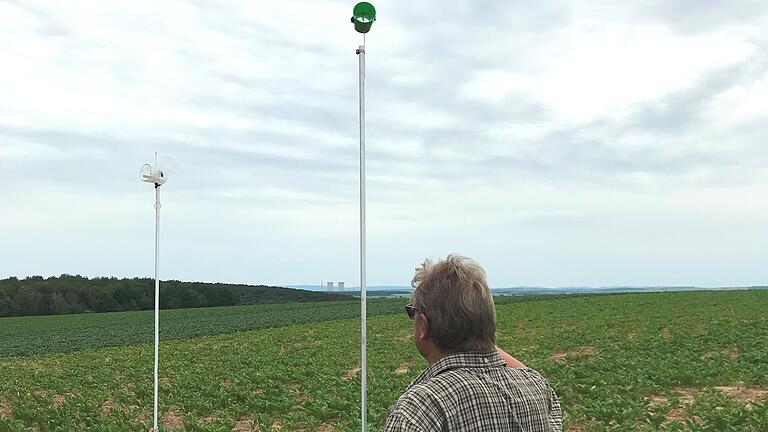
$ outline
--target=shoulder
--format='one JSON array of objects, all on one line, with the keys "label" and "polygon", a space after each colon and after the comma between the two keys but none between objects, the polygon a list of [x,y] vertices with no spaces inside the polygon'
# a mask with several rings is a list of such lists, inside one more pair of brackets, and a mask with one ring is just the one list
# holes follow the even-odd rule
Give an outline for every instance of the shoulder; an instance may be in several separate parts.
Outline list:
[{"label": "shoulder", "polygon": [[511,378],[520,384],[537,388],[544,390],[550,390],[551,388],[550,384],[546,378],[542,374],[531,368],[508,368],[506,372]]}]

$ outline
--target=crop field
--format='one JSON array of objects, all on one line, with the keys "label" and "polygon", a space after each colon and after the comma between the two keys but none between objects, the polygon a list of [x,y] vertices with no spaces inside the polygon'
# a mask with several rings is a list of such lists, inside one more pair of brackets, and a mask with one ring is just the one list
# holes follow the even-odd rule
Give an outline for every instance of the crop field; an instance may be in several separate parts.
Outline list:
[{"label": "crop field", "polygon": [[[566,417],[566,428],[575,431],[768,431],[768,291],[691,292],[560,297],[525,301],[498,299],[498,345],[547,376],[560,397]],[[163,312],[166,342],[161,345],[161,410],[163,431],[359,431],[359,324],[349,303],[290,305],[255,306]],[[143,312],[79,316],[0,319],[0,431],[141,431],[150,428],[152,403],[151,314]],[[405,299],[371,301],[375,315],[369,318],[369,429],[378,431],[386,418],[389,406],[426,364],[410,341],[411,321],[400,311]],[[138,327],[123,328],[134,320],[151,329],[140,337],[132,337]],[[266,323],[250,316],[261,314],[278,317]],[[64,335],[71,335],[72,344],[56,342]]]},{"label": "crop field", "polygon": [[[0,322],[0,357],[70,352],[93,348],[132,345],[153,340],[153,311],[110,313],[2,318]],[[161,329],[160,334],[161,340],[177,340],[266,328],[358,317],[360,313],[360,301],[345,302],[294,303],[164,310],[160,311]],[[368,315],[392,314],[401,311],[403,301],[395,299],[370,302]]]}]

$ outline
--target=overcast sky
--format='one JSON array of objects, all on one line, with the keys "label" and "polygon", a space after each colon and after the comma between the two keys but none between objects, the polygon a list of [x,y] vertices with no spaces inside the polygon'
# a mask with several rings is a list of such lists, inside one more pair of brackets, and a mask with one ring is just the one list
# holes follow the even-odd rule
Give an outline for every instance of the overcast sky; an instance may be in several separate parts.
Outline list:
[{"label": "overcast sky", "polygon": [[[586,1],[379,1],[375,2],[379,17],[367,39],[367,104],[369,284],[408,284],[418,262],[456,252],[475,258],[486,268],[492,286],[745,285],[768,284],[768,1],[657,0],[626,2]],[[151,276],[153,271],[154,211],[152,186],[139,181],[138,170],[157,151],[173,158],[179,166],[162,189],[161,277],[185,280],[281,284],[319,283],[323,279],[358,284],[358,234],[357,45],[362,41],[349,22],[353,1],[92,1],[0,0],[0,277],[36,275]]]}]

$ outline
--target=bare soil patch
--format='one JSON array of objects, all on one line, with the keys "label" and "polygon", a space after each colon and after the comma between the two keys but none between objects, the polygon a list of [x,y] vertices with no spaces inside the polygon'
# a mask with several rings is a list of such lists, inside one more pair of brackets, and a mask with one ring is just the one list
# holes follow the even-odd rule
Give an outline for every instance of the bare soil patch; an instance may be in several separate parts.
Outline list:
[{"label": "bare soil patch", "polygon": [[260,428],[258,424],[257,424],[250,418],[246,418],[239,420],[235,423],[233,427],[232,432],[260,432]]},{"label": "bare soil patch", "polygon": [[598,351],[594,347],[588,346],[583,346],[576,350],[568,352],[562,352],[562,351],[553,353],[550,357],[552,360],[559,364],[566,364],[570,358],[591,357],[597,355]]},{"label": "bare soil patch", "polygon": [[65,402],[66,398],[65,396],[56,394],[57,395],[53,395],[52,399],[52,403],[54,407],[58,407],[62,405]]},{"label": "bare soil patch", "polygon": [[409,360],[401,363],[397,369],[395,371],[396,374],[401,375],[407,373],[410,367],[416,364],[416,360]]},{"label": "bare soil patch", "polygon": [[337,432],[339,431],[335,427],[328,423],[323,423],[322,425],[317,428],[315,432]]},{"label": "bare soil patch", "polygon": [[297,401],[303,402],[311,400],[311,397],[305,393],[302,392],[302,389],[300,384],[296,383],[290,383],[289,387],[292,393],[296,395],[295,397]]},{"label": "bare soil patch", "polygon": [[360,365],[359,364],[354,367],[350,369],[346,372],[342,378],[344,380],[348,380],[352,379],[357,376],[361,369]]},{"label": "bare soil patch", "polygon": [[590,419],[584,419],[571,425],[567,430],[567,432],[585,432],[590,429],[597,424],[594,420]]},{"label": "bare soil patch", "polygon": [[114,405],[112,399],[108,399],[102,404],[101,408],[101,412],[103,416],[108,416],[110,413]]},{"label": "bare soil patch", "polygon": [[552,354],[551,357],[552,360],[559,364],[563,364],[567,363],[566,356],[567,358],[567,353],[565,352],[560,351]]},{"label": "bare soil patch", "polygon": [[724,356],[734,360],[739,358],[740,354],[738,348],[734,347],[729,347],[718,350],[705,352],[699,357],[703,360],[713,358],[719,356]]},{"label": "bare soil patch", "polygon": [[0,399],[0,418],[5,417],[10,418],[12,415],[12,408],[11,404],[7,401],[3,399]]},{"label": "bare soil patch", "polygon": [[[686,419],[688,419],[687,412],[687,408],[693,403],[695,394],[698,390],[685,388],[677,388],[674,390],[679,396],[679,403],[671,407],[671,410],[667,413],[665,421],[662,424],[662,426],[667,426],[673,422],[685,423]],[[666,396],[660,395],[651,395],[646,397],[651,410],[654,411],[657,407],[669,404],[670,400]],[[700,423],[701,419],[697,415],[690,418],[696,423]]]},{"label": "bare soil patch", "polygon": [[175,428],[184,432],[185,428],[183,420],[183,416],[178,410],[173,407],[171,407],[167,412],[162,415],[161,423],[167,428]]},{"label": "bare soil patch", "polygon": [[210,422],[216,418],[216,417],[213,413],[202,417],[197,417],[198,421],[204,423]]},{"label": "bare soil patch", "polygon": [[668,329],[664,328],[660,330],[660,337],[666,340],[670,340],[672,338],[672,334],[671,333]]},{"label": "bare soil patch", "polygon": [[730,386],[716,386],[715,389],[726,394],[733,399],[743,404],[748,408],[750,408],[755,404],[762,404],[768,395],[768,390],[756,388],[746,388]]}]

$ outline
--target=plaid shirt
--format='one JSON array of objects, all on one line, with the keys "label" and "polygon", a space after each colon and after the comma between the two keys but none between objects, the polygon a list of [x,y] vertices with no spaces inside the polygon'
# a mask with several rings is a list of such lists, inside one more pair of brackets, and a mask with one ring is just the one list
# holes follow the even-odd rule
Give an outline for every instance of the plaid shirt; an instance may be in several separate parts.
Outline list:
[{"label": "plaid shirt", "polygon": [[498,353],[467,352],[449,355],[431,365],[415,379],[395,404],[384,427],[385,432],[562,432],[562,414],[558,398],[546,379],[530,368],[520,369],[508,368]]}]

